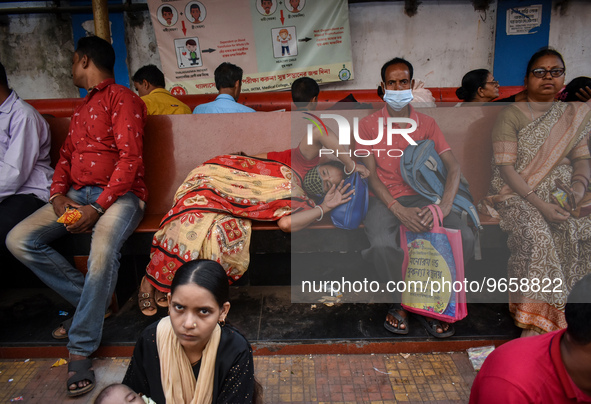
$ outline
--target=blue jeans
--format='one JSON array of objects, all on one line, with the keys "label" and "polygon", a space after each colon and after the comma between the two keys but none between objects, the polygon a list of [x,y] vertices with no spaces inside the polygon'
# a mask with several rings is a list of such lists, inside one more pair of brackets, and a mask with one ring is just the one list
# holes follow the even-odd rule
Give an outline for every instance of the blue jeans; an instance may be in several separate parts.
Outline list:
[{"label": "blue jeans", "polygon": [[[68,333],[69,338],[68,349],[70,354],[88,356],[97,350],[101,340],[104,315],[116,286],[121,248],[126,239],[131,235],[143,217],[145,203],[132,193],[128,193],[122,196],[99,218],[92,231],[88,270],[86,277],[69,263],[65,258],[49,245],[53,241],[69,233],[64,225],[56,222],[57,217],[51,204],[46,204],[20,223],[8,234],[6,242],[8,248],[15,257],[29,268],[47,285],[58,293],[76,308],[72,325]],[[83,206],[96,201],[103,190],[99,187],[87,186],[77,190],[71,188],[66,196]]]}]

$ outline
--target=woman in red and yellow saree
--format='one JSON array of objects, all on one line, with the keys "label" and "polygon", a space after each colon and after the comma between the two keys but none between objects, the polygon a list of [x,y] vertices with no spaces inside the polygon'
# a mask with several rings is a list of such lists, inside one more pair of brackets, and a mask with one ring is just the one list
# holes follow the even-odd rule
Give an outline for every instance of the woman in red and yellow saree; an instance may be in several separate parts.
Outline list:
[{"label": "woman in red and yellow saree", "polygon": [[205,258],[220,262],[231,281],[239,279],[248,267],[251,226],[251,219],[275,221],[296,211],[314,206],[299,186],[292,182],[293,171],[287,166],[278,162],[237,155],[225,155],[211,159],[191,172],[177,191],[173,206],[163,219],[152,243],[151,260],[147,268],[147,278],[159,291],[168,292],[176,269],[186,262],[199,258]]},{"label": "woman in red and yellow saree", "polygon": [[221,264],[226,272],[230,283],[240,278],[248,268],[251,230],[251,220],[278,221],[281,229],[287,231],[304,227],[339,205],[348,201],[352,192],[342,182],[337,186],[332,186],[321,205],[317,205],[307,197],[301,186],[299,175],[286,165],[277,161],[238,155],[222,155],[208,161],[191,172],[176,192],[173,206],[163,219],[158,230],[153,237],[150,262],[140,288],[139,301],[140,308],[145,315],[155,315],[152,293],[155,287],[161,294],[169,292],[176,270],[185,263],[199,258],[212,260]]},{"label": "woman in red and yellow saree", "polygon": [[[510,294],[510,310],[518,327],[540,333],[565,328],[564,308],[570,288],[586,274],[591,273],[591,216],[582,217],[568,204],[561,207],[553,197],[557,179],[568,185],[574,196],[574,203],[579,205],[584,198],[591,174],[590,156],[587,142],[591,126],[591,111],[588,104],[553,102],[554,97],[564,84],[564,63],[559,53],[552,50],[541,50],[532,57],[526,74],[527,102],[513,104],[501,112],[493,130],[494,168],[490,194],[481,206],[494,216],[500,217],[500,227],[508,236],[508,244],[511,254],[508,265],[508,278],[518,278],[520,288]],[[523,337],[532,333],[524,332]]]},{"label": "woman in red and yellow saree", "polygon": [[[320,151],[323,147],[334,150],[342,148],[335,134],[329,130],[323,134],[315,128],[310,145],[304,137],[298,147],[290,150],[262,154],[252,157],[237,155],[224,155],[213,158],[191,172],[177,191],[172,209],[167,213],[153,239],[151,257],[146,276],[141,283],[138,298],[139,307],[146,316],[156,315],[156,305],[165,307],[167,293],[177,268],[184,263],[198,258],[209,259],[219,262],[225,269],[230,282],[238,280],[248,268],[251,220],[276,221],[280,229],[286,232],[297,231],[318,220],[334,208],[349,201],[354,190],[349,190],[343,181],[344,175],[358,171],[364,179],[370,172],[362,165],[358,165],[342,150],[339,156],[340,164],[333,161],[322,163],[319,157]],[[323,202],[317,205],[306,194],[302,188],[304,175],[306,189],[316,196],[323,195]]]}]

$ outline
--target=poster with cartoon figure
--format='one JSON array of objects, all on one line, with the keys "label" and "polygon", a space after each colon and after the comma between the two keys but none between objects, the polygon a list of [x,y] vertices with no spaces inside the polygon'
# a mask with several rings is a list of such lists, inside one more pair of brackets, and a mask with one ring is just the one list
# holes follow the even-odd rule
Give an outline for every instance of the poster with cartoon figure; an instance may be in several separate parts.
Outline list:
[{"label": "poster with cartoon figure", "polygon": [[207,11],[205,7],[201,2],[197,1],[192,1],[186,4],[185,11],[185,15],[188,21],[193,24],[198,24],[204,21],[207,15]]},{"label": "poster with cartoon figure", "polygon": [[256,7],[259,13],[263,15],[267,16],[271,15],[275,13],[277,7],[276,0],[254,0],[258,3],[256,3]]},{"label": "poster with cartoon figure", "polygon": [[274,57],[295,56],[297,55],[297,46],[296,29],[292,26],[293,27],[277,28],[271,30],[271,35],[273,39],[273,47]]},{"label": "poster with cartoon figure", "polygon": [[243,70],[242,93],[287,89],[297,77],[309,76],[320,83],[324,83],[354,79],[351,50],[347,0],[147,0],[155,32],[167,89],[184,92],[188,94],[215,93],[214,70],[224,61],[240,66]]},{"label": "poster with cartoon figure", "polygon": [[288,0],[290,1],[285,0],[286,6],[289,12],[294,13],[298,13],[302,11],[305,6],[305,1],[307,0]]},{"label": "poster with cartoon figure", "polygon": [[202,66],[201,58],[201,54],[199,46],[199,40],[197,37],[176,39],[174,41],[176,51],[177,61],[177,68],[190,68],[196,66]]},{"label": "poster with cartoon figure", "polygon": [[162,25],[168,27],[175,25],[178,20],[178,12],[173,6],[169,5],[161,5],[158,10],[159,11],[158,22]]}]

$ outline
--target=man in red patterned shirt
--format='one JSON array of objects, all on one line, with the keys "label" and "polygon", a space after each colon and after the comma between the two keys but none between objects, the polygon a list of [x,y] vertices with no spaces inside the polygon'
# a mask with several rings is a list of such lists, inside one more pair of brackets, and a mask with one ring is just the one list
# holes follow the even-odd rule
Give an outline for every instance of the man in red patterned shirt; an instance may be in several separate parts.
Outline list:
[{"label": "man in red patterned shirt", "polygon": [[[124,242],[137,226],[142,218],[147,197],[142,156],[144,127],[147,113],[144,102],[128,88],[115,84],[113,71],[115,54],[111,44],[97,37],[86,37],[79,40],[72,62],[73,83],[78,87],[88,90],[88,95],[73,114],[68,134],[61,149],[52,182],[49,202],[15,227],[7,238],[7,245],[13,255],[26,265],[42,280],[76,308],[74,316],[55,330],[52,335],[58,339],[69,338],[68,349],[70,353],[68,389],[68,396],[76,396],[92,390],[95,380],[91,360],[87,358],[97,349],[101,340],[104,316],[116,285],[120,250]],[[92,237],[86,277],[50,246],[51,242],[69,233],[77,234],[92,231]],[[69,208],[76,208],[82,216],[76,223],[63,225],[55,221]]]}]

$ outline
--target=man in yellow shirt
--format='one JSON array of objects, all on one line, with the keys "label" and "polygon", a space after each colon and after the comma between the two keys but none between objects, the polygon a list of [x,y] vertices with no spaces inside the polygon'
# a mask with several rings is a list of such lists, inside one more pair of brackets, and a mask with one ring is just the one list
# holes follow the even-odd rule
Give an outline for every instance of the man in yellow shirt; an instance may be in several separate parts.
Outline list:
[{"label": "man in yellow shirt", "polygon": [[132,78],[135,88],[141,98],[145,103],[147,107],[148,115],[190,114],[192,113],[191,109],[186,105],[171,95],[165,88],[165,82],[163,73],[154,65],[147,65],[142,67],[136,72]]}]

